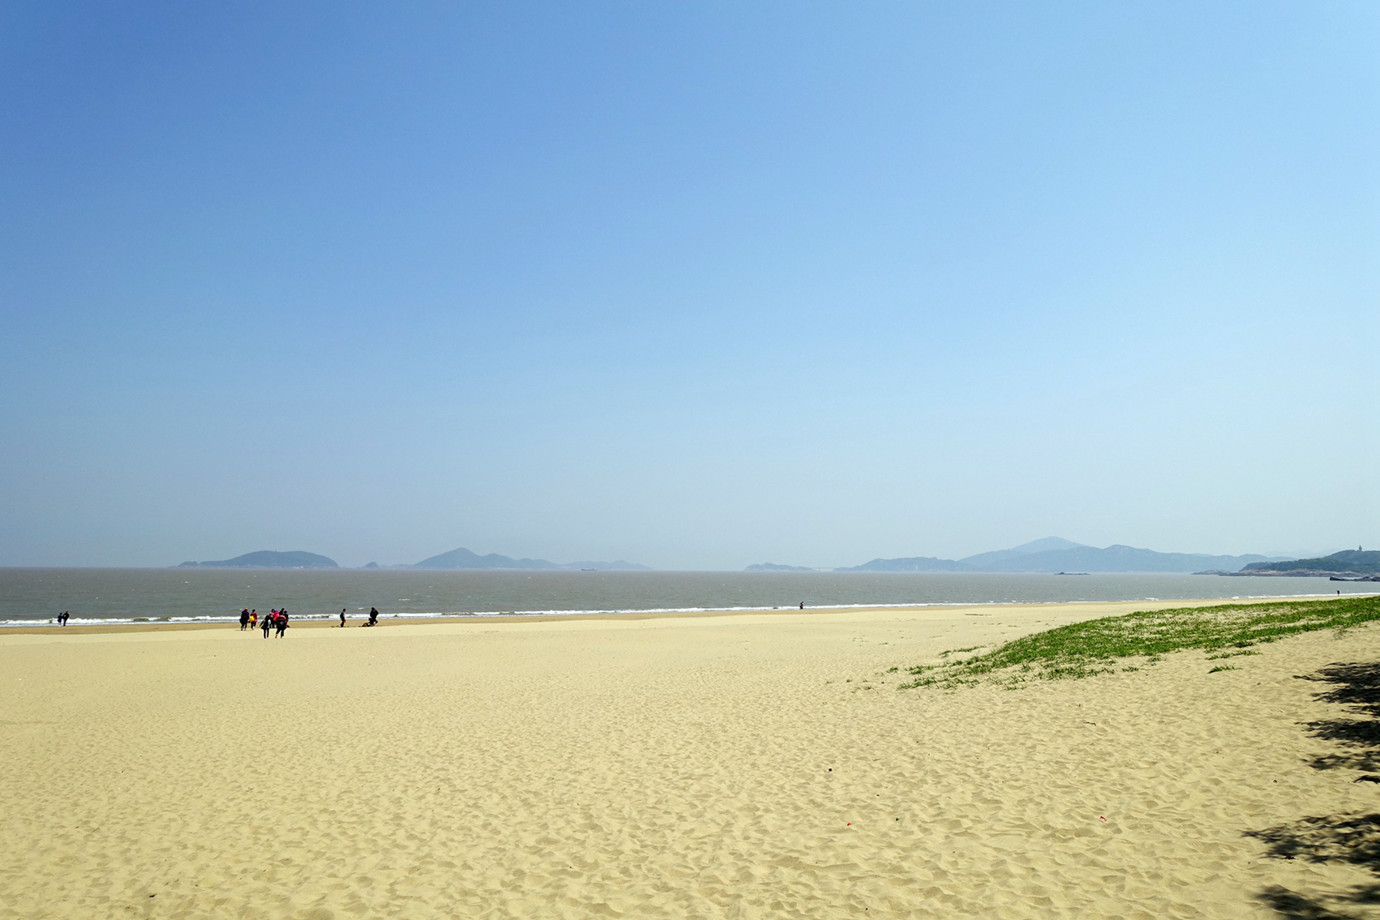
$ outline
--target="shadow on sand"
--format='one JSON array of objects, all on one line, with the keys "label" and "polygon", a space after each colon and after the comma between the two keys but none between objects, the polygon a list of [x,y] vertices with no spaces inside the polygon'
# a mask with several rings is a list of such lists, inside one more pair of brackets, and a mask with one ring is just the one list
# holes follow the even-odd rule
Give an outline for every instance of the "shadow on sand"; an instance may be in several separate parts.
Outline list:
[{"label": "shadow on sand", "polygon": [[[1344,705],[1350,717],[1306,723],[1306,729],[1312,736],[1332,743],[1341,750],[1313,758],[1308,764],[1318,770],[1344,769],[1362,771],[1353,781],[1380,783],[1380,776],[1370,772],[1380,769],[1380,663],[1352,663],[1332,665],[1300,678],[1329,685],[1315,694],[1318,701]],[[1380,880],[1380,813],[1304,817],[1291,823],[1246,834],[1265,843],[1270,857],[1319,863],[1349,864],[1366,870]],[[1336,892],[1307,896],[1276,885],[1259,894],[1258,899],[1288,920],[1355,920],[1375,913],[1367,907],[1380,904],[1380,881]]]}]

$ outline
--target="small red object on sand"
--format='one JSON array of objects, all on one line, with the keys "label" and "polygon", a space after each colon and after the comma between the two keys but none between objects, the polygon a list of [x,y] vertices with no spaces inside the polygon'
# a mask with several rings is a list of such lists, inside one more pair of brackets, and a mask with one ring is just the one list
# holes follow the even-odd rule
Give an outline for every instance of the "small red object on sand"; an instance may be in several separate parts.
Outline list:
[{"label": "small red object on sand", "polygon": [[1107,821],[1107,819],[1103,816],[1099,816],[1101,821]]}]

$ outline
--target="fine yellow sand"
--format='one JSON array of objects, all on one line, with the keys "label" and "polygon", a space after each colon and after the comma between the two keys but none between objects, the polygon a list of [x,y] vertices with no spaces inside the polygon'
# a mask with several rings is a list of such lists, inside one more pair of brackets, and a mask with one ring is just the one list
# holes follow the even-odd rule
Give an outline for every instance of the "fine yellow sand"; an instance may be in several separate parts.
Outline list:
[{"label": "fine yellow sand", "polygon": [[0,633],[0,844],[0,918],[100,918],[955,917],[1273,918],[1371,915],[1354,890],[1376,881],[1365,860],[1278,858],[1269,845],[1316,817],[1372,813],[1380,791],[1351,764],[1316,770],[1308,762],[1340,750],[1306,726],[1345,711],[1316,697],[1331,685],[1298,679],[1331,663],[1380,661],[1380,629],[1310,635],[1266,646],[1218,674],[1200,652],[1181,653],[1138,671],[1026,687],[896,691],[894,668],[935,661],[943,650],[991,643],[1066,622],[1170,603],[884,610],[706,617],[415,624],[374,629],[292,629],[282,641],[224,626],[221,630]]}]

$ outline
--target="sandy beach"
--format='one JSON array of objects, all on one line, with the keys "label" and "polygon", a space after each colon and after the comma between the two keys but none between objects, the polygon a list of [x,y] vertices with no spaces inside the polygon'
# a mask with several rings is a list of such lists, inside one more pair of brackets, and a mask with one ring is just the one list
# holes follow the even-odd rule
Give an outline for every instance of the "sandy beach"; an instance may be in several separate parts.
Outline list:
[{"label": "sandy beach", "polygon": [[6,776],[0,791],[0,918],[192,918],[985,917],[1253,918],[1377,916],[1362,888],[1376,883],[1374,810],[1379,794],[1363,758],[1317,731],[1317,723],[1354,718],[1343,704],[1320,697],[1340,685],[1313,677],[1332,664],[1380,662],[1380,629],[1316,633],[1264,646],[1221,672],[1201,652],[1181,652],[1140,670],[1024,687],[896,690],[901,668],[938,661],[945,650],[987,645],[1067,622],[1178,603],[888,609],[739,615],[389,623],[378,629],[292,628],[282,641],[235,628],[0,632],[0,733]]}]

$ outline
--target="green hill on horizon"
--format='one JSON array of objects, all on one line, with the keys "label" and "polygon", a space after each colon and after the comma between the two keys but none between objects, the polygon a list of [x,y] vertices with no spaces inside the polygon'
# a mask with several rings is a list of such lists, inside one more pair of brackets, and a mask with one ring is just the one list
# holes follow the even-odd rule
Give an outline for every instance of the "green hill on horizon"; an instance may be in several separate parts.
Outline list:
[{"label": "green hill on horizon", "polygon": [[1359,547],[1357,550],[1344,550],[1325,557],[1287,561],[1253,563],[1242,568],[1243,573],[1319,575],[1380,575],[1380,551],[1364,551]]}]

